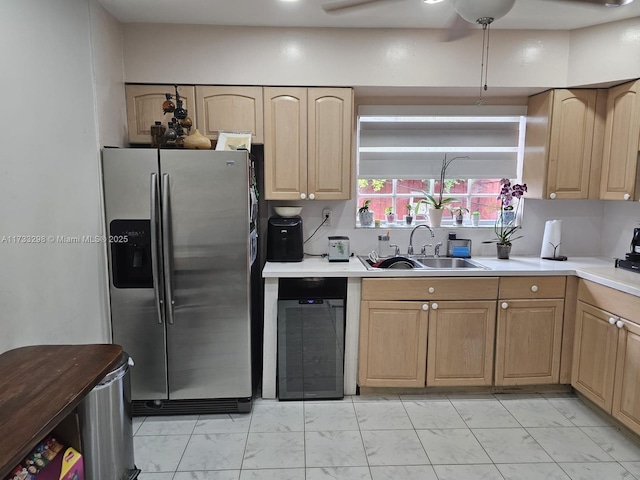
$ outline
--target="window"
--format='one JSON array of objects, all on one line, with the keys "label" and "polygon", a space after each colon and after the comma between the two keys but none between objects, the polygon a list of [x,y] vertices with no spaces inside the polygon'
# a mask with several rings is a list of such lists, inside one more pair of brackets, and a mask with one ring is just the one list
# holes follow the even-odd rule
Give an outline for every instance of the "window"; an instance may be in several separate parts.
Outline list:
[{"label": "window", "polygon": [[428,194],[432,195],[439,191],[440,171],[445,154],[469,158],[456,159],[448,168],[444,187],[445,195],[458,200],[446,205],[451,208],[462,207],[468,210],[465,223],[470,224],[469,213],[480,212],[480,225],[493,225],[498,215],[500,184],[500,178],[516,179],[522,161],[526,107],[503,106],[499,107],[418,107],[360,106],[358,122],[358,207],[366,200],[371,200],[369,208],[374,211],[375,219],[385,221],[385,212],[392,208],[397,218],[397,224],[402,224],[407,205],[420,205],[416,220],[425,220],[427,205],[420,202]]}]

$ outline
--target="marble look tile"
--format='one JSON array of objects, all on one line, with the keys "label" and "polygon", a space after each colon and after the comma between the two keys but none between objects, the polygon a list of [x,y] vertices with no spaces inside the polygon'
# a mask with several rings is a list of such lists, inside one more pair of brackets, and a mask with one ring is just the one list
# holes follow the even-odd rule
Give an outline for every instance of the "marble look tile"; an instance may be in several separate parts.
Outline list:
[{"label": "marble look tile", "polygon": [[198,418],[198,415],[186,415],[184,416],[153,416],[147,417],[137,431],[137,435],[189,435],[192,433]]},{"label": "marble look tile", "polygon": [[494,463],[523,463],[546,462],[553,462],[552,458],[547,454],[523,428],[500,428],[496,429],[477,429],[471,430],[481,445]]},{"label": "marble look tile", "polygon": [[239,480],[305,480],[305,468],[293,468],[291,469],[273,469],[251,470],[243,469]]},{"label": "marble look tile", "polygon": [[366,402],[364,403],[376,402],[399,401],[400,399],[399,395],[357,395],[352,397],[353,403],[359,403]]},{"label": "marble look tile", "polygon": [[634,480],[634,476],[630,473],[618,463],[614,462],[603,462],[599,463],[561,463],[560,467],[569,475],[572,480]]},{"label": "marble look tile", "polygon": [[240,470],[219,470],[217,471],[201,471],[181,472],[177,472],[173,478],[173,480],[238,480],[240,475]]},{"label": "marble look tile", "polygon": [[438,479],[432,466],[421,465],[419,466],[374,466],[370,467],[372,478],[372,480],[438,480]]},{"label": "marble look tile", "polygon": [[262,404],[254,406],[250,428],[251,432],[304,432],[304,419],[303,406],[302,402],[281,402],[274,404]]},{"label": "marble look tile", "polygon": [[353,466],[367,466],[367,460],[361,436],[359,431],[327,431],[323,432],[306,432],[305,437],[306,467],[330,467]]},{"label": "marble look tile", "polygon": [[138,477],[139,480],[172,480],[174,476],[173,472],[169,473],[152,473],[142,472]]},{"label": "marble look tile", "polygon": [[448,399],[444,401],[423,401],[403,402],[404,406],[415,429],[450,428],[466,428],[467,426],[450,401]]},{"label": "marble look tile", "polygon": [[565,428],[528,428],[527,431],[556,462],[582,462],[613,461],[613,458],[610,456],[577,427],[567,427]]},{"label": "marble look tile", "polygon": [[636,479],[640,479],[640,462],[620,462],[622,466],[632,474]]},{"label": "marble look tile", "polygon": [[515,419],[504,407],[499,401],[494,398],[478,399],[461,399],[451,399],[451,402],[468,427],[471,428],[491,428],[514,427],[520,427],[520,425]]},{"label": "marble look tile", "polygon": [[192,435],[185,450],[177,470],[184,471],[218,470],[231,469],[240,469],[242,464],[242,459],[248,434],[233,434],[220,434]]},{"label": "marble look tile", "polygon": [[429,401],[433,400],[440,401],[448,400],[447,394],[428,393],[430,394],[414,394],[400,395],[400,399],[403,401]]},{"label": "marble look tile", "polygon": [[175,471],[186,447],[189,440],[189,435],[173,435],[171,436],[138,436],[134,437],[134,455],[136,466],[143,471],[151,473],[156,472],[171,472]]},{"label": "marble look tile", "polygon": [[371,480],[371,476],[368,467],[327,467],[323,468],[306,468],[306,480]]},{"label": "marble look tile", "polygon": [[428,430],[418,430],[417,434],[432,464],[468,464],[491,463],[491,461],[480,444],[477,441],[470,430],[466,429],[430,429]]},{"label": "marble look tile", "polygon": [[304,451],[304,432],[284,432],[282,433],[249,433],[243,462],[242,463],[242,469],[285,468],[299,468],[305,466]]},{"label": "marble look tile", "polygon": [[495,465],[506,480],[571,480],[556,463],[538,463],[534,465],[530,464],[505,464]]},{"label": "marble look tile", "polygon": [[549,402],[575,425],[580,427],[585,426],[610,426],[609,422],[577,398],[573,397],[560,398],[556,397],[554,398],[547,398]]},{"label": "marble look tile", "polygon": [[365,403],[354,403],[360,430],[405,429],[413,429],[413,426],[404,408],[402,403],[398,401],[394,402],[389,401],[387,402]]},{"label": "marble look tile", "polygon": [[436,466],[433,466],[439,480],[504,480],[497,468],[493,465],[440,465]]},{"label": "marble look tile", "polygon": [[540,397],[538,398],[500,399],[503,405],[515,418],[523,427],[560,427],[565,426],[569,427],[574,426],[572,422],[561,413],[545,398]]},{"label": "marble look tile", "polygon": [[359,430],[358,424],[353,403],[326,404],[306,404],[304,408],[305,426],[305,431],[326,431],[349,430]]},{"label": "marble look tile", "polygon": [[420,441],[415,431],[409,430],[380,430],[376,431],[363,431],[362,436],[369,466],[380,465],[422,465],[429,464],[430,462]]},{"label": "marble look tile", "polygon": [[617,429],[608,425],[607,427],[582,427],[581,429],[590,438],[617,461],[640,461],[640,447],[629,438]]},{"label": "marble look tile", "polygon": [[248,432],[251,420],[251,414],[242,413],[244,414],[222,414],[200,415],[193,431],[194,434],[229,433],[244,433]]},{"label": "marble look tile", "polygon": [[132,431],[133,435],[136,435],[137,431],[144,421],[146,417],[133,417],[132,420]]}]

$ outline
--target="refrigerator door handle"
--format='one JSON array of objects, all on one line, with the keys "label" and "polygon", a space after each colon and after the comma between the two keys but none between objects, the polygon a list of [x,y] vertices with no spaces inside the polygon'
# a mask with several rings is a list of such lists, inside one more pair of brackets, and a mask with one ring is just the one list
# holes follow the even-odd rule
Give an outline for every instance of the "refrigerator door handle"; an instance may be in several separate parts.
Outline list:
[{"label": "refrigerator door handle", "polygon": [[159,222],[158,211],[159,200],[158,195],[158,179],[156,173],[152,173],[150,187],[150,202],[151,232],[152,275],[154,290],[154,294],[158,318],[158,324],[164,323],[164,286],[162,282],[162,259],[158,243]]},{"label": "refrigerator door handle", "polygon": [[163,254],[165,278],[166,298],[166,305],[167,321],[171,326],[174,322],[174,306],[172,276],[172,253],[170,210],[170,181],[169,174],[165,173],[162,176],[162,220]]}]

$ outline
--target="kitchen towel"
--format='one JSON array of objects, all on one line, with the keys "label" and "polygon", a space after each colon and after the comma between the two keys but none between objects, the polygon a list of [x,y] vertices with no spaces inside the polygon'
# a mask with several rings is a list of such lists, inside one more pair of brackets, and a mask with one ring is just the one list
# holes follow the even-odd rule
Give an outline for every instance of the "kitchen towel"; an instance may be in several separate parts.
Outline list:
[{"label": "kitchen towel", "polygon": [[[561,220],[550,220],[545,222],[545,228],[543,236],[541,252],[541,258],[548,257],[556,257],[560,255],[560,249],[559,245],[561,241]],[[553,249],[555,245],[557,248]]]}]

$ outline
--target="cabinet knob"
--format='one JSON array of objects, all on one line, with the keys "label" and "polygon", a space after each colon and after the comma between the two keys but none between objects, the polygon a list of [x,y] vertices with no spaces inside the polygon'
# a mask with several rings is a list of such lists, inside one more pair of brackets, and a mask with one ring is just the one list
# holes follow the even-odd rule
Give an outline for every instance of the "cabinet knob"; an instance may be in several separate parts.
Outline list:
[{"label": "cabinet knob", "polygon": [[538,287],[537,285],[533,285],[532,287],[531,285],[531,291],[535,293],[536,292],[538,291]]},{"label": "cabinet knob", "polygon": [[429,310],[429,304],[423,304],[422,306],[422,310],[427,311]]},{"label": "cabinet knob", "polygon": [[309,194],[309,198],[310,200],[314,200],[315,198],[315,194],[311,193],[313,194]]},{"label": "cabinet knob", "polygon": [[435,288],[433,287],[429,287],[428,291],[429,293],[433,293],[435,292]]},{"label": "cabinet knob", "polygon": [[438,309],[438,305],[437,303],[433,303],[432,302],[431,307],[433,310],[437,310]]},{"label": "cabinet knob", "polygon": [[554,192],[550,194],[549,197],[551,199],[556,199],[557,197],[556,193]]},{"label": "cabinet knob", "polygon": [[623,197],[625,201],[626,200],[629,200],[631,197],[631,195],[627,193],[625,193]]},{"label": "cabinet knob", "polygon": [[610,317],[609,319],[609,323],[612,325],[616,324],[616,319],[614,317]]},{"label": "cabinet knob", "polygon": [[306,195],[305,193],[301,193],[300,196],[300,198],[304,200],[305,198],[306,200]]},{"label": "cabinet knob", "polygon": [[624,324],[625,323],[621,320],[618,320],[616,323],[617,328],[621,329],[622,327],[623,329]]},{"label": "cabinet knob", "polygon": [[508,308],[508,304],[507,302],[503,302],[501,305],[502,310],[503,309],[507,309]]}]

